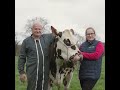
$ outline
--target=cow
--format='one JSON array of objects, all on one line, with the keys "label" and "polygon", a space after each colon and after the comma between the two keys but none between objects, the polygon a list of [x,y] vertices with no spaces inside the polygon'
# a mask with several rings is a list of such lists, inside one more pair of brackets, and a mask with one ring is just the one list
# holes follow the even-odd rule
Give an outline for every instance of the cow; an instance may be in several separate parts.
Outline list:
[{"label": "cow", "polygon": [[51,44],[50,49],[50,66],[49,81],[48,90],[52,90],[53,85],[56,85],[58,89],[59,90],[60,90],[62,83],[64,86],[64,90],[68,90],[70,85],[71,80],[73,75],[73,73],[76,63],[77,62],[73,60],[74,56],[80,57],[79,60],[82,60],[83,57],[82,56],[80,53],[79,49],[77,45],[77,40],[74,35],[74,30],[72,29],[69,30],[67,29],[62,32],[58,32],[52,25],[51,28],[52,32],[55,36],[54,42]]}]

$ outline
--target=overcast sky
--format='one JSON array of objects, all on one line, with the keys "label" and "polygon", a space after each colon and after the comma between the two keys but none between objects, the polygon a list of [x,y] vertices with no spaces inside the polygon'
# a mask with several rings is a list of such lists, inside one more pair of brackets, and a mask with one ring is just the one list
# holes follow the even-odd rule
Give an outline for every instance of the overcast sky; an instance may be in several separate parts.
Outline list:
[{"label": "overcast sky", "polygon": [[25,32],[24,26],[26,22],[29,17],[34,17],[38,16],[45,17],[49,22],[52,25],[57,29],[59,30],[57,31],[62,31],[67,28],[69,29],[71,28],[73,29],[80,34],[84,36],[85,30],[87,27],[91,26],[95,29],[97,34],[100,38],[101,41],[105,42],[105,0],[15,0],[15,32]]}]

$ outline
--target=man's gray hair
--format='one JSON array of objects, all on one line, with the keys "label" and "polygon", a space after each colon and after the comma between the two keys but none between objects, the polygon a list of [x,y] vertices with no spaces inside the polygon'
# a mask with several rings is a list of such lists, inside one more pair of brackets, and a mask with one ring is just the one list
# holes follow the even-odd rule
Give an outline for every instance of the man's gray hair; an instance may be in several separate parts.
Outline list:
[{"label": "man's gray hair", "polygon": [[40,23],[40,24],[43,28],[44,30],[44,26],[48,24],[47,18],[46,20],[44,17],[34,17],[32,18],[31,18],[27,20],[27,24],[25,26],[26,33],[30,33],[32,28],[35,22],[36,24],[36,22]]}]

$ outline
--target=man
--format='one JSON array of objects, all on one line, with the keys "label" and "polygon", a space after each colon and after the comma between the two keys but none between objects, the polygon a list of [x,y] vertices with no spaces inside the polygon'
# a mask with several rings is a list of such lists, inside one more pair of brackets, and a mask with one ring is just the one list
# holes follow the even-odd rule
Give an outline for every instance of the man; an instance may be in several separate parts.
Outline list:
[{"label": "man", "polygon": [[[41,22],[39,18],[36,18],[33,22],[31,28],[32,32],[31,36],[30,36],[23,40],[23,41],[20,52],[18,63],[18,68],[20,75],[20,80],[23,82],[27,80],[28,83],[27,90],[48,90],[48,86],[49,72],[49,47],[52,42],[53,42],[54,38],[55,37],[51,34],[42,34],[43,26],[41,23]],[[25,73],[24,66],[26,63],[26,71]]]},{"label": "man", "polygon": [[101,69],[102,60],[102,56],[104,51],[104,45],[102,44],[103,43],[95,39],[96,34],[94,29],[92,27],[88,27],[90,28],[87,28],[85,33],[86,37],[86,41],[83,43],[82,44],[80,47],[81,54],[83,55],[83,60],[81,62],[79,74],[80,84],[82,88],[82,90],[92,90],[92,89],[100,77]]}]

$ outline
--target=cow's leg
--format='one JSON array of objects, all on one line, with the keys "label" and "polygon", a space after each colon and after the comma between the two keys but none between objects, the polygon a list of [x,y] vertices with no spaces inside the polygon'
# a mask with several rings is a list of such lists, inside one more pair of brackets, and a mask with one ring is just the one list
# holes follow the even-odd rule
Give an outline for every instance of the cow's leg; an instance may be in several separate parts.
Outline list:
[{"label": "cow's leg", "polygon": [[58,90],[60,90],[61,82],[61,74],[59,72],[59,67],[57,67],[57,71],[56,78],[57,86]]},{"label": "cow's leg", "polygon": [[[60,80],[61,74],[60,76],[59,70],[59,66],[57,66],[56,78],[54,77],[53,76],[50,71],[50,75],[49,76],[52,81],[53,81],[52,84],[49,85],[49,88],[52,88],[52,86],[51,86],[53,83],[57,86],[58,90],[60,90],[61,81]],[[48,89],[51,90],[53,89]]]},{"label": "cow's leg", "polygon": [[48,86],[48,90],[52,90],[52,83],[50,79],[49,78]]},{"label": "cow's leg", "polygon": [[64,74],[61,74],[61,79],[60,77],[61,81],[62,83],[64,78],[65,78]]},{"label": "cow's leg", "polygon": [[68,90],[73,76],[73,72],[69,72],[71,73],[68,73],[65,79],[64,84],[64,90]]},{"label": "cow's leg", "polygon": [[59,71],[60,69],[61,61],[60,60],[56,60],[57,70],[56,74],[56,78],[58,86],[61,84],[61,75]]},{"label": "cow's leg", "polygon": [[53,77],[53,76],[50,71],[49,78],[54,82],[55,81],[55,77]]},{"label": "cow's leg", "polygon": [[60,85],[57,86],[58,90],[61,90]]},{"label": "cow's leg", "polygon": [[48,86],[48,90],[52,90],[52,87],[49,83]]}]

